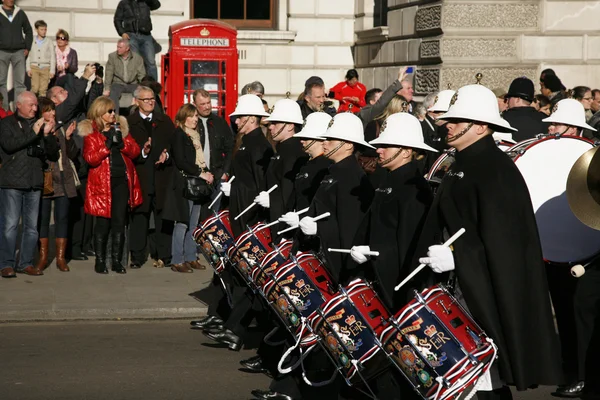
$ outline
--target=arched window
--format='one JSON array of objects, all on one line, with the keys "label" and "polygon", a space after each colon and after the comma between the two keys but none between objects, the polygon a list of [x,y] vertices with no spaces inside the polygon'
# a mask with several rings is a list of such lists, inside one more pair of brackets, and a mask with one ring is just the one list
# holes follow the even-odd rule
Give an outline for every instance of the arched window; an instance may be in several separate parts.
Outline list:
[{"label": "arched window", "polygon": [[192,18],[202,18],[217,19],[229,23],[238,28],[257,28],[269,29],[274,28],[274,6],[275,0],[191,0],[191,12]]}]

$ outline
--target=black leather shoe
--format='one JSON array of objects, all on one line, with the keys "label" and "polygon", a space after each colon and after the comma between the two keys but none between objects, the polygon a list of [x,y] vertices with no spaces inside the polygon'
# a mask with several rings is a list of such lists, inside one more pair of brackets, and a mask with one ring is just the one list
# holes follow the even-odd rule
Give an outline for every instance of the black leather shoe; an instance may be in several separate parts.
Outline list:
[{"label": "black leather shoe", "polygon": [[239,351],[242,347],[243,343],[241,338],[236,335],[235,333],[228,329],[225,329],[217,333],[207,332],[206,330],[203,332],[207,337],[220,343],[228,345],[229,349],[235,351]]},{"label": "black leather shoe", "polygon": [[124,233],[118,234],[111,234],[112,240],[111,257],[112,255],[112,271],[121,274],[126,274],[127,271],[121,262],[123,252],[124,242]]},{"label": "black leather shoe", "polygon": [[252,390],[251,394],[257,399],[264,400],[293,400],[293,398],[289,396],[282,393],[274,392],[275,391]]},{"label": "black leather shoe", "polygon": [[140,269],[142,265],[138,262],[131,262],[129,267],[131,268],[129,269]]},{"label": "black leather shoe", "polygon": [[200,320],[195,320],[190,322],[190,325],[195,329],[204,329],[206,326],[211,325],[221,325],[223,324],[223,320],[216,316],[212,315],[204,318]]},{"label": "black leather shoe", "polygon": [[582,396],[585,384],[585,381],[580,381],[573,384],[565,386],[558,387],[556,391],[550,394],[555,397],[566,398],[577,398]]},{"label": "black leather shoe", "polygon": [[82,261],[90,259],[86,256],[86,255],[82,253],[77,253],[79,254],[73,254],[70,258],[70,260],[78,261]]},{"label": "black leather shoe", "polygon": [[242,366],[241,370],[245,372],[254,373],[266,373],[269,371],[263,367],[263,359],[258,355],[249,359],[240,361],[240,363]]},{"label": "black leather shoe", "polygon": [[227,329],[223,326],[225,325],[207,325],[203,330],[203,332],[208,333],[214,335],[222,333]]}]

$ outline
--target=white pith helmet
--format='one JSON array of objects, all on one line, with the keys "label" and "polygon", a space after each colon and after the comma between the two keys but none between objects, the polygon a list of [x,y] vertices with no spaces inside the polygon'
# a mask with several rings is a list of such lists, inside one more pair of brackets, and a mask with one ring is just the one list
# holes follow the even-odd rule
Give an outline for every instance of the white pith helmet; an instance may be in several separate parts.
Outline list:
[{"label": "white pith helmet", "polygon": [[243,116],[253,116],[268,117],[269,115],[264,109],[263,103],[259,97],[253,94],[246,94],[239,97],[238,100],[235,111],[229,115],[230,117]]},{"label": "white pith helmet", "polygon": [[328,114],[324,112],[313,112],[307,116],[303,124],[302,130],[293,136],[301,139],[318,140],[324,140],[323,136],[327,130],[329,124],[333,118]]},{"label": "white pith helmet", "polygon": [[300,107],[297,102],[289,99],[281,99],[276,102],[270,116],[264,121],[271,122],[278,122],[298,124],[302,124],[303,120],[301,111]]},{"label": "white pith helmet", "polygon": [[448,111],[437,119],[443,120],[460,119],[488,124],[492,130],[502,132],[518,131],[515,128],[511,127],[509,123],[501,117],[496,96],[491,90],[484,86],[479,84],[474,84],[461,87],[452,97]]},{"label": "white pith helmet", "polygon": [[451,100],[456,91],[452,90],[441,90],[437,95],[434,104],[426,111],[435,112],[447,112],[449,108]]},{"label": "white pith helmet", "polygon": [[368,143],[375,145],[385,145],[421,149],[436,152],[438,151],[425,143],[421,124],[417,118],[405,112],[393,114],[386,119],[382,126],[380,136]]},{"label": "white pith helmet", "polygon": [[562,99],[554,107],[551,115],[543,120],[545,122],[562,124],[596,131],[596,129],[586,123],[585,109],[581,103],[574,99]]},{"label": "white pith helmet", "polygon": [[336,114],[330,122],[327,130],[323,136],[324,138],[349,142],[371,148],[375,148],[364,140],[364,131],[363,124],[359,117],[354,114],[349,112]]}]

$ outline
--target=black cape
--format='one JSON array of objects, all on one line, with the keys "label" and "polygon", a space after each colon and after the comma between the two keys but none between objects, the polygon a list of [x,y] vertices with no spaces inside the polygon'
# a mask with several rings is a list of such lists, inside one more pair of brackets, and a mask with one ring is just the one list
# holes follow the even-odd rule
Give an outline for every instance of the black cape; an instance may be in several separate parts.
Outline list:
[{"label": "black cape", "polygon": [[539,112],[532,107],[517,107],[509,109],[503,112],[502,116],[513,128],[517,129],[517,132],[513,132],[512,135],[513,139],[518,142],[532,138],[539,134],[547,134],[549,125],[551,124],[541,121],[547,117],[544,113]]},{"label": "black cape", "polygon": [[402,271],[409,269],[427,212],[433,200],[431,189],[426,180],[420,175],[417,163],[414,161],[388,173],[380,187],[376,189],[374,198],[370,208],[362,223],[356,238],[355,245],[362,245],[368,244],[373,251],[379,251],[379,256],[372,258],[365,266],[367,278],[374,281],[378,292],[389,309],[394,312],[406,304],[403,299],[398,299],[394,290]]},{"label": "black cape", "polygon": [[537,384],[554,385],[562,382],[560,352],[551,309],[546,275],[536,223],[528,189],[522,176],[512,160],[498,148],[490,134],[456,154],[456,161],[444,178],[427,217],[415,257],[426,256],[428,246],[440,243],[463,227],[467,230],[454,244],[455,274],[467,306],[475,319],[499,347],[497,364],[503,381],[522,390]]},{"label": "black cape", "polygon": [[[273,222],[287,212],[293,210],[288,210],[287,206],[294,189],[294,182],[301,167],[305,164],[308,159],[308,155],[304,152],[300,139],[293,137],[277,144],[276,148],[277,154],[272,157],[266,173],[264,190],[268,190],[277,183],[278,187],[269,196],[270,201],[269,216],[269,221]],[[272,235],[276,233],[276,229],[272,229]],[[278,238],[274,237],[274,241]]]},{"label": "black cape", "polygon": [[370,206],[374,192],[372,187],[365,173],[359,164],[355,156],[352,155],[330,166],[328,175],[322,182],[312,202],[308,216],[318,216],[326,212],[331,212],[330,217],[317,221],[318,227],[317,235],[320,240],[320,249],[324,257],[335,284],[344,283],[346,277],[343,268],[346,262],[347,255],[339,253],[331,253],[326,250],[330,248],[341,248],[350,249],[354,243],[355,235],[362,219]]},{"label": "black cape", "polygon": [[298,211],[309,207],[322,181],[329,172],[328,168],[332,165],[332,161],[322,155],[308,160],[300,169],[294,180],[294,189],[290,197],[287,209]]},{"label": "black cape", "polygon": [[234,156],[232,162],[232,175],[235,179],[231,186],[230,201],[230,221],[234,236],[237,238],[240,234],[247,230],[247,226],[253,225],[264,217],[263,209],[259,206],[255,206],[235,222],[234,218],[254,202],[255,198],[264,186],[265,174],[271,158],[274,153],[272,147],[259,127],[253,131],[243,136],[241,145],[237,152]]}]

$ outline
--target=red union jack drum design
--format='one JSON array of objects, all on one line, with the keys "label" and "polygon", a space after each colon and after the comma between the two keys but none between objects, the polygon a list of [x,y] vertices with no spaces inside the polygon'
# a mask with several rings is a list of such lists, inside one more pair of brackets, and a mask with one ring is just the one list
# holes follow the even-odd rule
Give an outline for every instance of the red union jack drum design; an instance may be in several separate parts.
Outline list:
[{"label": "red union jack drum design", "polygon": [[251,275],[253,269],[258,267],[267,254],[273,251],[271,240],[270,228],[265,228],[265,224],[259,222],[240,235],[228,252],[228,256],[231,264],[252,288],[256,288]]},{"label": "red union jack drum design", "polygon": [[416,295],[414,299],[391,319],[391,323],[380,336],[380,340],[395,365],[424,399],[437,400],[455,399],[463,392],[475,383],[477,379],[490,368],[496,353],[495,345],[443,285],[436,285]]},{"label": "red union jack drum design", "polygon": [[209,263],[218,274],[222,272],[225,266],[225,260],[228,250],[234,243],[234,238],[230,224],[229,213],[227,209],[217,214],[208,218],[198,227],[193,231],[193,238],[200,247],[202,253]]},{"label": "red union jack drum design", "polygon": [[251,273],[251,277],[260,291],[264,294],[264,287],[270,276],[274,274],[288,259],[292,246],[293,242],[289,240],[285,240],[275,247],[275,249],[264,257],[259,266],[252,269]]}]

